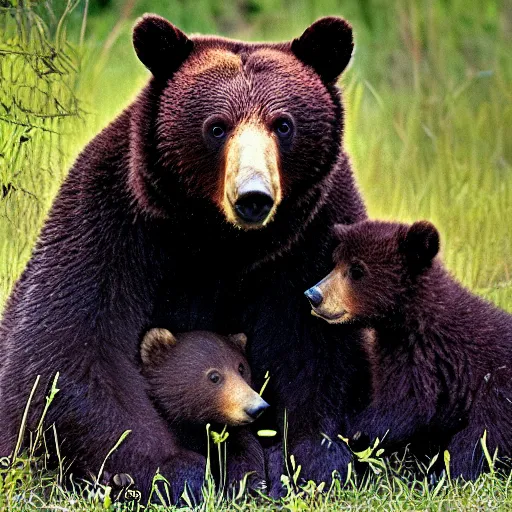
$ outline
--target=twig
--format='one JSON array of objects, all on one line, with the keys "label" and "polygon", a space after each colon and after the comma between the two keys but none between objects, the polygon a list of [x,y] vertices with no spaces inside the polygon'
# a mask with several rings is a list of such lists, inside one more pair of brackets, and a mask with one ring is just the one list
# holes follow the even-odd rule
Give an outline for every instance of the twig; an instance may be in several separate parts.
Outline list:
[{"label": "twig", "polygon": [[25,123],[18,121],[16,121],[0,116],[0,121],[4,121],[8,123],[16,125],[34,129],[38,129],[42,131],[59,135],[59,132],[46,128],[42,126],[34,125],[29,123]]}]

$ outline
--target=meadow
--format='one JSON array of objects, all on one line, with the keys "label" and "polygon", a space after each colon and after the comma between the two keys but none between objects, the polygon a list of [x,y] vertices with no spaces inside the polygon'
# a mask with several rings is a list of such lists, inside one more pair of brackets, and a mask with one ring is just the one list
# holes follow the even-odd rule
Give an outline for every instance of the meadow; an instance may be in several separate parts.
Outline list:
[{"label": "meadow", "polygon": [[[345,143],[353,162],[356,175],[371,217],[404,220],[430,219],[441,229],[443,259],[457,278],[474,291],[512,313],[512,57],[512,0],[343,0],[236,0],[229,2],[218,0],[95,0],[28,2],[8,0],[0,2],[0,311],[29,257],[42,223],[67,169],[86,142],[127,105],[150,75],[135,58],[129,37],[134,18],[145,12],[158,12],[187,32],[213,33],[249,40],[285,40],[299,35],[310,22],[323,15],[338,14],[352,22],[357,43],[353,61],[341,80],[347,113]],[[337,510],[344,507],[353,510],[448,510],[512,509],[511,477],[492,473],[471,484],[451,482],[448,476],[434,486],[424,479],[410,480],[399,470],[370,457],[370,478],[352,475],[346,486],[336,485],[329,492],[319,493],[314,484],[288,496],[280,503],[244,498],[233,504],[220,500],[209,486],[201,510]],[[102,493],[93,498],[85,492],[70,493],[60,488],[58,475],[46,475],[43,482],[23,459],[17,467],[0,471],[0,508],[12,510],[95,510],[115,508]],[[136,509],[136,504],[127,504],[123,509]]]}]

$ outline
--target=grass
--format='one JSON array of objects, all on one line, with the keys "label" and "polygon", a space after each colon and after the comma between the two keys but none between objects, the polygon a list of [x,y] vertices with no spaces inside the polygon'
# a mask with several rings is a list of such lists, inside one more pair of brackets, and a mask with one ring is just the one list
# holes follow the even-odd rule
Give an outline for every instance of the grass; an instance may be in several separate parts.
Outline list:
[{"label": "grass", "polygon": [[[451,271],[471,289],[512,313],[512,128],[512,6],[509,0],[444,0],[440,1],[326,0],[237,0],[231,3],[213,0],[171,2],[112,0],[104,7],[91,0],[85,26],[83,0],[75,4],[54,1],[49,10],[44,3],[23,9],[25,28],[13,22],[13,8],[0,12],[0,234],[0,305],[4,303],[13,285],[25,265],[50,204],[67,169],[85,143],[130,101],[148,76],[133,54],[129,38],[133,18],[145,11],[157,11],[189,32],[215,33],[247,39],[287,39],[297,35],[316,18],[325,14],[341,14],[353,23],[357,46],[352,65],[342,78],[347,110],[346,144],[372,217],[403,220],[430,219],[441,229],[444,259]],[[512,509],[510,478],[486,474],[474,483],[431,486],[421,480],[412,481],[388,467],[366,480],[352,478],[348,485],[320,495],[311,485],[297,495],[289,495],[281,504],[285,510],[365,510],[372,508],[387,510],[472,510],[494,508]],[[0,507],[21,510],[36,508],[79,510],[105,509],[104,498],[81,494],[71,495],[60,488],[57,475],[46,475],[42,481],[27,462],[0,473]],[[275,510],[276,504],[244,499],[239,504],[218,503],[210,488],[203,510]],[[38,54],[27,57],[6,52],[14,48]],[[47,61],[53,47],[58,55]]]}]

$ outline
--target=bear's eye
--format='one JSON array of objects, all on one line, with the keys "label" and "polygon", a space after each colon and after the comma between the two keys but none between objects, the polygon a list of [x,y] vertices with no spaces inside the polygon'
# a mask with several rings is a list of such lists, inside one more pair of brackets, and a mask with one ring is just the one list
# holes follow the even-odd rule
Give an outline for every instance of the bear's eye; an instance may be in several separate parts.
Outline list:
[{"label": "bear's eye", "polygon": [[282,139],[286,139],[290,138],[293,132],[293,125],[291,120],[286,118],[280,118],[274,123],[274,128],[278,136]]},{"label": "bear's eye", "polygon": [[212,136],[217,139],[222,139],[226,135],[226,131],[225,127],[221,124],[216,124],[211,127],[210,131]]},{"label": "bear's eye", "polygon": [[245,368],[243,364],[244,363],[240,363],[238,369],[239,373],[243,376],[245,372]]},{"label": "bear's eye", "polygon": [[208,376],[209,380],[214,384],[218,384],[221,380],[221,376],[219,372],[215,371],[213,371],[208,374]]},{"label": "bear's eye", "polygon": [[350,267],[348,271],[349,277],[354,280],[360,280],[365,275],[365,271],[363,267],[359,264],[357,263],[353,263]]}]

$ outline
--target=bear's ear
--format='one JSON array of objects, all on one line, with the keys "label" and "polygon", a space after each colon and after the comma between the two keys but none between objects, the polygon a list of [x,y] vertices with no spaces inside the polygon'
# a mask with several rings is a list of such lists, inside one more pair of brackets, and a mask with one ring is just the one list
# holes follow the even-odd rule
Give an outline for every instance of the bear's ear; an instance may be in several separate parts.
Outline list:
[{"label": "bear's ear", "polygon": [[177,340],[173,334],[169,330],[161,328],[151,328],[145,335],[141,344],[141,357],[144,364],[148,364],[155,360],[155,358],[162,354],[171,347],[173,347],[177,344]]},{"label": "bear's ear", "polygon": [[233,334],[228,336],[228,337],[241,351],[241,352],[245,354],[246,350],[247,340],[247,336],[243,333],[239,333],[237,334]]},{"label": "bear's ear", "polygon": [[314,69],[327,84],[335,82],[349,63],[353,50],[352,26],[343,19],[338,17],[325,17],[318,20],[306,29],[300,37],[292,41],[291,50],[297,58]]},{"label": "bear's ear", "polygon": [[133,31],[133,45],[136,53],[141,62],[148,68],[155,77],[163,79],[168,78],[177,71],[192,51],[193,43],[184,33],[165,19],[157,15],[151,14],[146,14],[136,22]]},{"label": "bear's ear", "polygon": [[440,245],[440,239],[439,232],[433,224],[427,221],[419,221],[412,224],[408,229],[402,244],[402,249],[411,266],[417,270],[421,270],[429,266],[439,251]]}]

